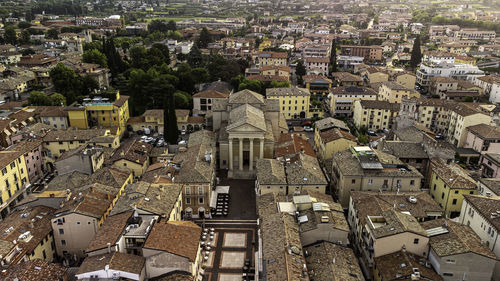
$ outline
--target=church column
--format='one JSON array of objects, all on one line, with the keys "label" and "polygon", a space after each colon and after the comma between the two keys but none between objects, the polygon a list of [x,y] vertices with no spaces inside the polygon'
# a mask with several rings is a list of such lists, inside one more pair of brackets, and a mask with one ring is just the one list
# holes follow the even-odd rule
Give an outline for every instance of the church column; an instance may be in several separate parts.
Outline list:
[{"label": "church column", "polygon": [[239,138],[239,170],[243,170],[243,138]]},{"label": "church column", "polygon": [[261,138],[260,141],[260,159],[263,159],[264,157],[264,138]]},{"label": "church column", "polygon": [[249,162],[250,166],[249,169],[250,171],[253,170],[253,138],[248,139],[250,140],[250,146],[249,159],[250,157]]},{"label": "church column", "polygon": [[229,170],[233,171],[233,139],[231,138],[229,138],[229,158],[228,156],[229,160]]}]

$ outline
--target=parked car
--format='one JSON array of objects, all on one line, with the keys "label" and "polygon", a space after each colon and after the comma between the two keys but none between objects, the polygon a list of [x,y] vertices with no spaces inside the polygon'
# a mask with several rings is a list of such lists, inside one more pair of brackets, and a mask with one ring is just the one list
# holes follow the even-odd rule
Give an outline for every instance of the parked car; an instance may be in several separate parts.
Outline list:
[{"label": "parked car", "polygon": [[314,130],[312,127],[306,126],[304,127],[304,131],[309,132],[313,132]]}]

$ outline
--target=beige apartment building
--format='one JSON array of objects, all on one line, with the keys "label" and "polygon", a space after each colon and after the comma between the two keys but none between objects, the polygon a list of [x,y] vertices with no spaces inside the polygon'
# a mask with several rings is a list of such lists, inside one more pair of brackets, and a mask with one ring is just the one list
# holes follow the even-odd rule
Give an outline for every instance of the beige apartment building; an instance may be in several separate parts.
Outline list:
[{"label": "beige apartment building", "polygon": [[330,88],[330,113],[335,116],[352,117],[353,113],[353,108],[355,100],[377,100],[377,92],[372,89],[367,87],[347,86],[341,86],[341,87]]},{"label": "beige apartment building", "polygon": [[393,103],[401,103],[402,98],[420,98],[420,94],[412,88],[408,88],[398,83],[390,81],[382,82],[379,88],[378,96],[379,100],[386,101]]},{"label": "beige apartment building", "polygon": [[354,103],[354,111],[353,115],[354,123],[357,128],[365,127],[369,130],[388,130],[392,128],[394,124],[395,120],[399,113],[400,105],[396,103],[391,103],[387,101],[371,100],[356,100]]},{"label": "beige apartment building", "polygon": [[395,157],[380,151],[375,151],[368,147],[351,147],[351,149],[335,153],[333,157],[331,181],[333,185],[338,187],[335,192],[338,196],[340,202],[344,208],[348,207],[351,191],[389,191],[398,192],[419,191],[421,186],[422,174],[418,172],[415,168],[402,162]]},{"label": "beige apartment building", "polygon": [[360,265],[366,276],[372,276],[374,264],[374,258],[401,251],[402,248],[407,252],[420,257],[426,257],[428,252],[428,247],[429,239],[426,231],[422,228],[417,220],[410,214],[401,212],[393,209],[384,211],[379,215],[371,215],[365,209],[351,215],[356,216],[357,227],[352,230],[355,238],[354,244],[360,255]]}]

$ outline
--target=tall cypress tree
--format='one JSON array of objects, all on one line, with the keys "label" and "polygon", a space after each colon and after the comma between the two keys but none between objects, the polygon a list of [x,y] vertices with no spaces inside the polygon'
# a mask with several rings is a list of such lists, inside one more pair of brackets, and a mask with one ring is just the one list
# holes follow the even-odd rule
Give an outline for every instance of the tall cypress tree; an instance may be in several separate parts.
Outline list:
[{"label": "tall cypress tree", "polygon": [[165,90],[163,97],[164,113],[164,136],[166,140],[169,144],[176,144],[178,139],[178,133],[179,135],[177,124],[176,116],[175,112],[174,95],[174,90],[173,86],[169,85]]},{"label": "tall cypress tree", "polygon": [[333,72],[337,72],[337,68],[336,51],[336,41],[335,37],[332,41],[331,49],[330,62],[330,76]]},{"label": "tall cypress tree", "polygon": [[416,39],[414,41],[413,47],[411,55],[410,64],[411,68],[414,69],[420,64],[422,57],[421,51],[421,47],[420,36],[417,35]]}]

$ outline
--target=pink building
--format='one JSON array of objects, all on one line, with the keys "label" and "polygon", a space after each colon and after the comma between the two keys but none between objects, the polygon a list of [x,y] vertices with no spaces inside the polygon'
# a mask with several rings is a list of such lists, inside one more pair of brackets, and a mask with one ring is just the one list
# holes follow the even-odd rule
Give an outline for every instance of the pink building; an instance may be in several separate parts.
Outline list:
[{"label": "pink building", "polygon": [[29,182],[33,184],[43,177],[44,173],[43,163],[42,158],[42,138],[28,138],[7,148],[9,150],[19,151],[24,153],[26,165],[28,174]]},{"label": "pink building", "polygon": [[480,161],[482,173],[482,177],[493,178],[499,178],[500,176],[500,154],[498,153],[485,153]]},{"label": "pink building", "polygon": [[480,124],[476,125],[467,127],[467,131],[466,140],[464,146],[466,148],[471,148],[476,151],[482,154],[487,153],[500,153],[500,128],[493,126],[485,124]]}]

